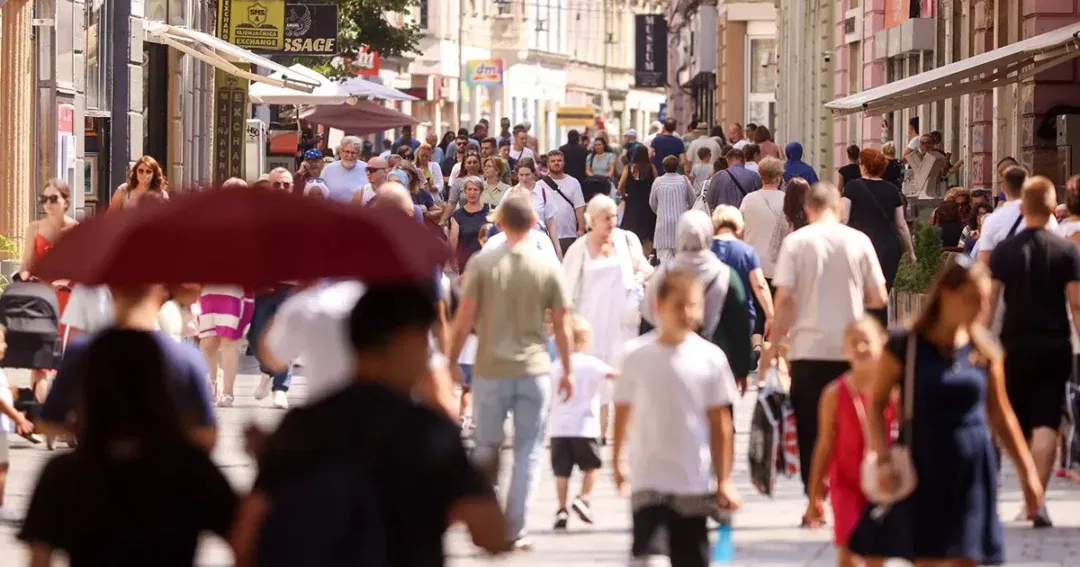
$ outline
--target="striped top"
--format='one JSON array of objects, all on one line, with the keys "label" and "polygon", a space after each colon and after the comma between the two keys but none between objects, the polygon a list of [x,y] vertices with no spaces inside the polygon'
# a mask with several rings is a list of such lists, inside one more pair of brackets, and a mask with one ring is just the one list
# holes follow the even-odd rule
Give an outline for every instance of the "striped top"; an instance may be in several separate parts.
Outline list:
[{"label": "striped top", "polygon": [[676,232],[679,218],[693,206],[695,196],[694,189],[686,177],[677,173],[667,173],[654,180],[649,197],[649,203],[651,208],[657,215],[653,244],[655,249],[675,249],[677,241]]}]

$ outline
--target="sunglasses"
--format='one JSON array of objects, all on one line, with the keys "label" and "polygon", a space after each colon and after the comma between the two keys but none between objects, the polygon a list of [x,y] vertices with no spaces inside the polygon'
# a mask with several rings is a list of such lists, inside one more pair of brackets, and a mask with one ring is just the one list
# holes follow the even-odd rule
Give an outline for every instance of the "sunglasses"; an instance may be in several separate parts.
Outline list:
[{"label": "sunglasses", "polygon": [[56,194],[52,194],[48,195],[42,195],[39,201],[43,204],[57,204],[60,200],[60,196]]},{"label": "sunglasses", "polygon": [[271,184],[274,189],[287,190],[292,188],[293,184],[292,182],[284,181],[276,181]]},{"label": "sunglasses", "polygon": [[152,174],[155,172],[154,171],[150,169],[140,168],[136,169],[137,173],[137,174],[141,175],[146,174]]},{"label": "sunglasses", "polygon": [[365,169],[367,170],[365,171],[374,173],[377,172],[382,171],[386,168],[376,167],[369,167]]}]

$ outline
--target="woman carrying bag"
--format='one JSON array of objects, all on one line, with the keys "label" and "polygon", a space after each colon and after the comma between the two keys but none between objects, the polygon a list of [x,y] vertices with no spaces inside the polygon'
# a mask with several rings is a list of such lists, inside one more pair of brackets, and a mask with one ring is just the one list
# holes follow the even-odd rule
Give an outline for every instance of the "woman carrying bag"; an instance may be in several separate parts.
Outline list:
[{"label": "woman carrying bag", "polygon": [[[998,516],[997,459],[992,438],[997,437],[1016,465],[1028,515],[1036,514],[1044,495],[1035,465],[1005,391],[1003,354],[978,321],[989,300],[990,280],[986,266],[959,255],[942,270],[929,292],[929,303],[910,328],[892,336],[879,363],[866,410],[867,452],[861,472],[863,489],[870,501],[848,543],[852,552],[865,558],[903,558],[921,565],[962,567],[1005,563],[1003,530]],[[888,450],[882,416],[897,385],[903,390],[901,433],[898,445]],[[866,564],[880,565],[877,559]]]}]

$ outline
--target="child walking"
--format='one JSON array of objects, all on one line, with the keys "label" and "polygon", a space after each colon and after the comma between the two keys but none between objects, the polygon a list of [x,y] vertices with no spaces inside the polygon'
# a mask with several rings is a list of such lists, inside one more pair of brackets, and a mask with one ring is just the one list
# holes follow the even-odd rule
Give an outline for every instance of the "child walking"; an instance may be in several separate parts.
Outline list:
[{"label": "child walking", "polygon": [[[631,495],[632,517],[632,565],[651,564],[652,558],[667,557],[673,567],[706,567],[710,562],[707,519],[717,508],[734,511],[740,503],[731,478],[734,433],[731,406],[738,393],[728,360],[721,348],[698,335],[705,309],[704,287],[692,271],[673,268],[659,282],[656,297],[657,329],[628,343],[615,386],[614,460],[615,480],[620,492]],[[629,467],[621,461],[626,442],[631,446]]]},{"label": "child walking", "polygon": [[[859,563],[858,558],[848,550],[848,540],[868,503],[860,485],[860,468],[865,449],[864,429],[866,400],[888,335],[873,316],[865,316],[847,327],[844,337],[844,350],[851,369],[826,387],[819,402],[819,422],[818,437],[814,448],[808,488],[809,503],[805,518],[810,527],[820,527],[823,523],[825,490],[827,485],[834,520],[834,542],[838,549],[838,567],[853,567]],[[895,405],[886,410],[885,423],[891,428],[895,415]]]},{"label": "child walking", "polygon": [[[567,508],[570,476],[575,466],[583,472],[581,493],[571,502],[571,508],[582,521],[588,524],[593,523],[589,501],[597,472],[602,466],[598,443],[601,432],[600,417],[600,388],[604,381],[615,376],[614,370],[596,357],[586,354],[591,344],[592,332],[590,325],[584,318],[574,315],[571,320],[572,362],[575,381],[575,393],[568,401],[557,396],[553,398],[550,420],[551,434],[550,444],[552,469],[555,476],[558,506],[554,529],[566,529],[570,514]],[[555,364],[551,376],[556,386],[562,378],[564,371],[561,364]]]}]

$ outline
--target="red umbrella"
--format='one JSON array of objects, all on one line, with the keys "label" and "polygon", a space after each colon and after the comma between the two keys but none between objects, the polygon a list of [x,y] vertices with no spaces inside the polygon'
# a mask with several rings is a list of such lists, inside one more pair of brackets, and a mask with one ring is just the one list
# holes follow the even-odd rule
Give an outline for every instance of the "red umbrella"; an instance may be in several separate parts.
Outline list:
[{"label": "red umbrella", "polygon": [[392,108],[385,107],[369,101],[359,101],[352,105],[345,103],[337,105],[320,105],[314,106],[300,113],[300,118],[305,121],[338,129],[350,134],[361,135],[418,123],[417,119]]},{"label": "red umbrella", "polygon": [[255,286],[271,285],[281,281],[331,277],[358,278],[370,283],[398,283],[430,279],[436,268],[450,257],[449,248],[426,227],[396,210],[375,210],[262,189],[244,188],[212,190],[178,197],[167,204],[148,204],[100,215],[71,229],[31,270],[34,275],[48,281],[66,279],[85,284],[128,285],[150,283],[228,283]]}]

